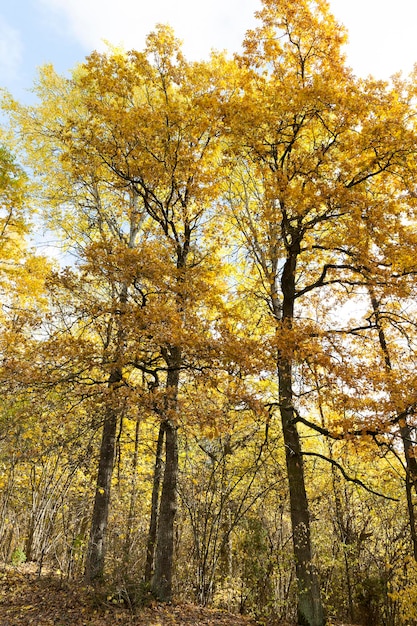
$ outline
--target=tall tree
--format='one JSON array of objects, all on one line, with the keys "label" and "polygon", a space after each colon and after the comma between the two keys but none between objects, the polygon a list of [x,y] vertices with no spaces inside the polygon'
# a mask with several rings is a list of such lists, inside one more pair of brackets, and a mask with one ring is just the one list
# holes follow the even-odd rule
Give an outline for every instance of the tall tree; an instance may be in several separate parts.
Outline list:
[{"label": "tall tree", "polygon": [[[325,343],[318,341],[328,327],[330,337],[339,326],[324,308],[315,294],[318,289],[331,303],[341,302],[347,298],[337,286],[357,281],[358,257],[363,264],[378,266],[378,255],[370,257],[362,240],[364,232],[383,215],[382,205],[397,184],[397,176],[413,169],[415,151],[407,117],[409,113],[408,103],[398,98],[396,90],[370,80],[362,84],[353,77],[345,64],[341,49],[346,34],[330,13],[327,1],[264,0],[262,10],[257,14],[263,24],[246,35],[244,55],[239,59],[242,70],[242,101],[230,108],[228,117],[236,169],[228,193],[231,215],[255,269],[254,288],[271,319],[271,351],[275,353],[279,390],[276,402],[281,419],[287,464],[295,562],[298,585],[298,623],[309,626],[322,626],[324,619],[310,536],[310,521],[299,427],[301,406],[307,405],[300,366],[304,362],[316,362],[327,368],[332,360],[332,349],[326,354]],[[378,203],[373,200],[376,186],[382,181]]]},{"label": "tall tree", "polygon": [[[108,385],[114,390],[122,384],[125,367],[142,371],[148,381],[165,440],[165,465],[159,509],[154,574],[152,584],[155,595],[164,601],[171,598],[171,587],[178,452],[177,434],[180,372],[192,362],[200,347],[207,352],[209,323],[201,315],[201,310],[217,298],[213,267],[218,240],[210,240],[214,230],[212,203],[218,193],[220,176],[219,139],[222,122],[219,109],[215,105],[222,89],[217,86],[217,71],[223,60],[216,57],[209,63],[187,64],[171,29],[161,27],[150,35],[144,52],[94,54],[75,72],[72,81],[60,80],[49,67],[44,71],[39,90],[41,105],[20,117],[27,130],[27,137],[47,159],[55,151],[51,166],[56,176],[50,177],[45,167],[43,172],[47,197],[69,218],[67,207],[75,207],[81,221],[67,221],[66,232],[72,232],[83,266],[101,274],[114,293],[111,323],[113,357],[107,349]],[[108,402],[109,418],[104,421],[102,448],[91,539],[92,578],[103,572],[103,545],[113,461],[116,420],[112,402]],[[143,337],[154,351],[143,348]],[[94,545],[100,554],[93,557]]]}]

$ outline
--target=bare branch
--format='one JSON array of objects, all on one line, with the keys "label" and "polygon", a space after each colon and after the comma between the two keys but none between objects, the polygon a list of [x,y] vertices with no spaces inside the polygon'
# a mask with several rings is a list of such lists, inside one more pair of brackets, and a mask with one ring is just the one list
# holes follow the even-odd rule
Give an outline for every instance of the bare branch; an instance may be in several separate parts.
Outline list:
[{"label": "bare branch", "polygon": [[368,486],[359,479],[348,475],[344,468],[336,461],[319,453],[303,451],[302,454],[304,456],[313,456],[321,459],[329,463],[340,471],[346,481],[354,483],[360,486],[368,492],[379,497],[389,500],[397,502],[400,500],[391,496],[386,495],[374,490]]}]

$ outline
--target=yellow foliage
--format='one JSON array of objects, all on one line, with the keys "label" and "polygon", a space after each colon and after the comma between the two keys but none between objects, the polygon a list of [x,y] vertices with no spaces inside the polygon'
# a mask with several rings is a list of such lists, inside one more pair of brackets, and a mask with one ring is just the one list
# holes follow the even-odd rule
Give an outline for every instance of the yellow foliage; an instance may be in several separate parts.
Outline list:
[{"label": "yellow foliage", "polygon": [[405,561],[402,571],[397,571],[390,586],[389,598],[392,602],[397,605],[399,618],[398,622],[399,626],[406,626],[417,621],[417,563],[410,558]]}]

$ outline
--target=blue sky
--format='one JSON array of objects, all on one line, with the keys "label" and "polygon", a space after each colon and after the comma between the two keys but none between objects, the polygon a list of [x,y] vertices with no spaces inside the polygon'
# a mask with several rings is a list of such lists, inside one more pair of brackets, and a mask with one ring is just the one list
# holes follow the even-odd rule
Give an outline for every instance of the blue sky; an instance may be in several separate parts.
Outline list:
[{"label": "blue sky", "polygon": [[[104,40],[123,47],[142,49],[146,35],[159,22],[170,23],[184,43],[184,51],[189,58],[206,58],[211,47],[233,51],[238,49],[246,29],[254,24],[253,14],[260,6],[259,0],[214,0],[202,2],[190,0],[0,0],[0,86],[6,88],[21,101],[31,101],[29,91],[36,77],[37,66],[51,62],[59,72],[66,72],[94,49],[104,49]],[[384,0],[330,0],[331,10],[348,29],[351,42],[347,50],[349,63],[357,74],[365,75],[371,73],[379,78],[386,78],[401,69],[407,73],[417,59],[417,39],[415,32],[417,21],[417,0]]]}]

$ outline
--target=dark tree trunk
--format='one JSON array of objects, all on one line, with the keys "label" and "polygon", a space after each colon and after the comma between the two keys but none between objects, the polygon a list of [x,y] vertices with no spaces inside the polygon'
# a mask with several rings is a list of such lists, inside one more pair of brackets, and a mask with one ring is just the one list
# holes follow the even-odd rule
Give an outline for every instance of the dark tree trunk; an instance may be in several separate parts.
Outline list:
[{"label": "dark tree trunk", "polygon": [[177,427],[172,421],[166,421],[164,425],[165,433],[165,467],[161,497],[155,559],[155,569],[152,584],[152,591],[156,598],[163,602],[170,602],[172,597],[172,578],[174,543],[174,522],[177,508],[176,497],[178,470],[178,456]]},{"label": "dark tree trunk", "polygon": [[154,597],[163,602],[170,602],[172,597],[172,579],[174,544],[174,524],[177,507],[178,453],[178,446],[177,427],[173,418],[177,409],[177,403],[179,380],[179,369],[181,361],[181,349],[177,347],[171,347],[165,354],[168,367],[166,390],[165,410],[168,417],[163,423],[165,434],[165,464],[161,495],[155,557],[155,568],[151,586]]},{"label": "dark tree trunk", "polygon": [[135,426],[135,439],[134,450],[131,468],[131,488],[129,508],[124,553],[125,551],[124,557],[127,564],[129,562],[132,540],[132,533],[135,515],[137,496],[137,475],[139,455],[139,443],[140,421],[138,420]]},{"label": "dark tree trunk", "polygon": [[[293,403],[293,385],[292,376],[293,360],[291,346],[289,350],[279,352],[277,365],[278,373],[280,410],[283,433],[289,489],[290,509],[293,538],[293,543],[298,591],[298,625],[303,626],[321,626],[325,623],[317,574],[313,564],[310,531],[310,519],[308,502],[306,493],[303,460],[300,439],[296,424],[296,415]],[[290,330],[293,322],[296,291],[295,284],[295,274],[297,258],[300,251],[300,245],[295,233],[291,232],[284,239],[291,242],[287,246],[288,255],[284,265],[281,280],[281,286],[283,298],[282,307],[281,318],[282,328]]]},{"label": "dark tree trunk", "polygon": [[410,530],[410,536],[412,544],[414,558],[417,562],[417,533],[415,512],[412,494],[413,488],[417,495],[417,460],[415,456],[415,446],[412,441],[411,436],[411,430],[406,418],[405,417],[400,426],[400,433],[404,451],[406,475],[405,482],[408,515]]},{"label": "dark tree trunk", "polygon": [[[411,542],[412,542],[414,559],[417,561],[417,532],[414,506],[412,496],[412,487],[417,495],[417,460],[415,454],[415,446],[412,440],[410,427],[405,416],[400,423],[400,434],[404,451],[406,476],[405,483]],[[380,303],[370,287],[369,291],[377,329],[379,342],[384,359],[386,371],[392,371],[392,364],[389,350],[383,326],[382,325],[380,315]]]},{"label": "dark tree trunk", "polygon": [[[111,401],[106,408],[102,434],[96,490],[85,570],[85,578],[87,582],[93,582],[99,580],[103,577],[108,517],[111,491],[111,483],[113,471],[116,441],[116,433],[119,416],[119,411]],[[122,377],[120,370],[115,370],[110,376],[109,381],[110,395]]]},{"label": "dark tree trunk", "polygon": [[323,626],[324,622],[318,579],[312,560],[312,553],[310,533],[310,520],[308,502],[306,494],[303,461],[299,435],[294,420],[294,412],[291,400],[291,369],[290,364],[281,362],[278,368],[281,415],[289,489],[290,507],[293,537],[293,543],[298,589],[298,624],[302,626]]},{"label": "dark tree trunk", "polygon": [[162,456],[165,432],[165,425],[161,422],[159,429],[156,451],[151,504],[151,514],[147,544],[147,550],[144,580],[146,584],[150,584],[152,579],[155,553],[159,507],[159,501],[160,487],[162,478],[163,462]]}]

